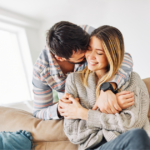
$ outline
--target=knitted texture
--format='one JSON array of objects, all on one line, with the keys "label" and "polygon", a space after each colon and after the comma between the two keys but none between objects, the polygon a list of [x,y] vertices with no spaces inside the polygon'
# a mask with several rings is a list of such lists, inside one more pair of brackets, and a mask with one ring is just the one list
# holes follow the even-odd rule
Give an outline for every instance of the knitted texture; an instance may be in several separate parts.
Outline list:
[{"label": "knitted texture", "polygon": [[121,91],[129,91],[134,92],[134,97],[135,101],[134,105],[128,108],[123,110],[119,113],[113,114],[106,114],[96,110],[91,110],[94,105],[96,101],[96,95],[95,91],[96,87],[96,80],[95,73],[91,72],[88,78],[88,85],[86,88],[83,84],[81,78],[81,73],[73,73],[68,76],[66,83],[65,92],[71,94],[74,98],[78,97],[80,100],[81,105],[85,108],[89,109],[88,114],[87,121],[79,119],[64,119],[64,131],[67,136],[71,142],[75,144],[79,144],[79,149],[83,150],[84,149],[91,148],[100,143],[103,137],[104,136],[107,141],[113,140],[114,139],[122,133],[134,128],[143,128],[148,134],[150,138],[150,128],[149,121],[147,116],[149,107],[149,96],[148,91],[145,84],[137,73],[133,72],[131,74],[129,81],[125,82],[127,83],[121,87]]}]

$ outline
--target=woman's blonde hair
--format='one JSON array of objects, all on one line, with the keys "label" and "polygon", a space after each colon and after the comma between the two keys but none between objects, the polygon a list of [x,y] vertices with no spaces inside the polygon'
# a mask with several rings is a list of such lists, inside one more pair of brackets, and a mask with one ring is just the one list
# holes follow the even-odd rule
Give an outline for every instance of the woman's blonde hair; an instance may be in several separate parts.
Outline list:
[{"label": "woman's blonde hair", "polygon": [[[109,64],[107,70],[106,74],[100,79],[98,80],[96,90],[96,96],[97,98],[100,94],[100,87],[102,83],[110,81],[115,74],[116,74],[122,63],[124,56],[124,42],[123,37],[120,31],[116,28],[111,26],[105,25],[96,29],[92,32],[91,37],[95,36],[96,37],[100,40],[101,40],[105,54]],[[88,77],[91,72],[88,68],[87,66],[82,72],[82,80],[84,85],[88,87],[87,82]]]}]

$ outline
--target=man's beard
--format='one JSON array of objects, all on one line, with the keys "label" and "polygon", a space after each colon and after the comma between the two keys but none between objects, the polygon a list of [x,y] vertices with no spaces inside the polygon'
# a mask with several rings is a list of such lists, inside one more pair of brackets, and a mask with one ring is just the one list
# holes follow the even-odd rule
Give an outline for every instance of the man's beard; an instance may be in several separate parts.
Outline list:
[{"label": "man's beard", "polygon": [[71,64],[84,64],[82,63],[86,62],[86,58],[84,58],[81,62],[77,62],[75,63],[68,60],[67,61]]}]

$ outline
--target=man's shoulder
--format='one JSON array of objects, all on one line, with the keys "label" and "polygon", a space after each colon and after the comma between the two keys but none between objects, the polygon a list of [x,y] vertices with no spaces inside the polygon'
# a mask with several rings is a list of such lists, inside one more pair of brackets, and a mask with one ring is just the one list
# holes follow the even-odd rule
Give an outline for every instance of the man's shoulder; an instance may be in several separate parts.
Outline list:
[{"label": "man's shoulder", "polygon": [[89,25],[79,25],[81,28],[89,34],[91,34],[95,29],[95,28]]},{"label": "man's shoulder", "polygon": [[53,62],[53,58],[52,58],[49,50],[45,47],[41,52],[34,65],[34,69],[33,67],[34,71],[35,71],[39,73],[42,73],[45,69],[45,73],[51,70],[49,70],[50,68],[50,64],[54,63]]}]

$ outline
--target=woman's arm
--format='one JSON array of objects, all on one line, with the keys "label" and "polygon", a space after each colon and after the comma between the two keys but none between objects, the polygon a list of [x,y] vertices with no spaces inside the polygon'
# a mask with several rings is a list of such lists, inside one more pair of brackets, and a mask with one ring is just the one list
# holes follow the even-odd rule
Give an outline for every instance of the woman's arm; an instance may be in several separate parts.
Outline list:
[{"label": "woman's arm", "polygon": [[[79,101],[76,100],[72,98],[69,99],[72,100],[73,103],[68,105],[69,104],[64,104],[64,110],[66,105],[67,109],[73,112],[74,112],[75,109],[74,117],[79,118],[77,119],[68,119],[64,118],[64,131],[69,140],[74,144],[83,144],[83,143],[88,145],[88,139],[92,136],[94,136],[93,132],[94,133],[92,129],[88,129],[87,124],[85,120],[79,119],[81,116],[80,117],[80,112],[81,108],[83,108],[79,102]],[[66,80],[65,91],[65,93],[67,93],[71,95],[75,98],[78,97],[78,94],[75,81],[74,80],[74,74],[69,74]],[[84,109],[88,111],[85,107]],[[69,114],[70,116],[70,111]],[[63,105],[62,106],[63,108]]]}]

